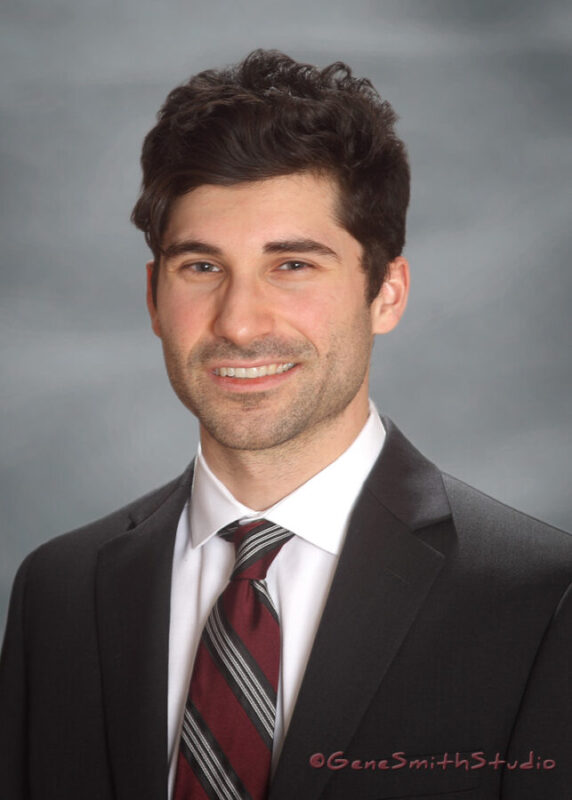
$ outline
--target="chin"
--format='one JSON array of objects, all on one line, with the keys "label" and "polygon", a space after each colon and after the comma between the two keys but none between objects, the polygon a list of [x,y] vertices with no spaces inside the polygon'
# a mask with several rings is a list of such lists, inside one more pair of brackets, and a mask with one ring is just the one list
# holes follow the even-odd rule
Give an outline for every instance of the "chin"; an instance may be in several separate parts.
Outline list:
[{"label": "chin", "polygon": [[275,431],[262,431],[258,425],[255,429],[243,430],[229,429],[225,427],[212,427],[202,424],[209,436],[221,446],[231,450],[252,451],[257,451],[268,450],[280,446],[289,440],[291,436],[278,435]]}]

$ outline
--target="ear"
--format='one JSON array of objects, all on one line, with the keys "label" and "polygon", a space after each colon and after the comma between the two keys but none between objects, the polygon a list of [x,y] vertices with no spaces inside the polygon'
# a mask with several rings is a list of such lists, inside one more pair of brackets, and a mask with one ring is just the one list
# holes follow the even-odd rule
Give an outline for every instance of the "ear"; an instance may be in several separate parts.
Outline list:
[{"label": "ear", "polygon": [[153,282],[153,276],[155,269],[159,269],[159,265],[156,265],[155,261],[150,261],[146,264],[147,280],[146,299],[148,311],[150,316],[152,328],[155,334],[159,337],[161,337],[161,332],[157,309],[153,294],[153,290],[152,286]]},{"label": "ear", "polygon": [[403,315],[408,299],[410,279],[409,265],[405,257],[399,256],[389,264],[386,277],[377,296],[373,300],[371,307],[372,334],[382,334],[393,330]]}]

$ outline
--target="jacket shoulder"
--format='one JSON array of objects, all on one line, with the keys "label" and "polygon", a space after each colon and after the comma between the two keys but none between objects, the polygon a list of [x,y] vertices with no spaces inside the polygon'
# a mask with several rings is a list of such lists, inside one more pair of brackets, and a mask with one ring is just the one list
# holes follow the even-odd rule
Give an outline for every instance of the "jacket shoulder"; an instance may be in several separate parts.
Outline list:
[{"label": "jacket shoulder", "polygon": [[553,535],[572,546],[572,534],[549,524],[488,495],[480,490],[446,473],[442,473],[443,482],[453,510],[460,513],[476,515],[481,519],[489,519],[497,524],[501,522],[508,524],[514,524],[518,527],[538,531],[548,535]]},{"label": "jacket shoulder", "polygon": [[514,569],[517,563],[524,574],[530,570],[537,572],[546,571],[546,575],[562,573],[572,580],[572,535],[495,499],[447,474],[442,475],[453,518],[460,542],[471,549],[474,557],[479,553],[495,555],[499,561]]},{"label": "jacket shoulder", "polygon": [[105,543],[125,533],[138,525],[160,508],[174,492],[186,486],[190,488],[192,477],[192,463],[182,475],[162,486],[149,492],[124,506],[101,518],[78,528],[58,536],[42,544],[29,554],[23,563],[20,571],[26,572],[45,569],[53,569],[58,566],[62,567],[71,562],[76,566],[83,561],[90,561]]}]

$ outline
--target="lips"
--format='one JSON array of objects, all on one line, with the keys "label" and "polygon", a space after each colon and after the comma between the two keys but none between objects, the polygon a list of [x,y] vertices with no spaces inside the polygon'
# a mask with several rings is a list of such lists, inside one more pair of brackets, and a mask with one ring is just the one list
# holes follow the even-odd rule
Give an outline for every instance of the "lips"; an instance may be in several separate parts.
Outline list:
[{"label": "lips", "polygon": [[219,377],[229,377],[245,379],[252,379],[264,377],[277,374],[281,374],[291,369],[295,366],[294,362],[289,362],[285,363],[275,363],[252,367],[234,367],[226,366],[215,368],[212,372]]}]

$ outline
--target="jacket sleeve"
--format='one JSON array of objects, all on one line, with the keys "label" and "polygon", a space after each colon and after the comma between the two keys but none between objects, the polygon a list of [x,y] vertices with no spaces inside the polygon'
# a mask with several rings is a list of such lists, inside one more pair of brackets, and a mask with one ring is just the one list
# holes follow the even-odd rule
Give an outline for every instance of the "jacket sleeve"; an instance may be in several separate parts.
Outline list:
[{"label": "jacket sleeve", "polygon": [[561,599],[541,643],[528,682],[513,731],[503,778],[502,800],[570,800],[572,788],[572,584]]},{"label": "jacket sleeve", "polygon": [[27,708],[28,704],[27,691],[25,645],[25,596],[26,576],[31,559],[30,555],[23,563],[18,572],[13,586],[4,641],[0,661],[0,784],[2,796],[14,800],[25,800],[29,797],[27,774]]}]

